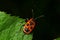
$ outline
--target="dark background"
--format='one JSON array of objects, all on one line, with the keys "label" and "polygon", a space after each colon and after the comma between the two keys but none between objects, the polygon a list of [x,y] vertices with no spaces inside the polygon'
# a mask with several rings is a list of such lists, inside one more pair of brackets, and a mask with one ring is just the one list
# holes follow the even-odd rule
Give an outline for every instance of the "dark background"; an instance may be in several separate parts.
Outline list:
[{"label": "dark background", "polygon": [[8,13],[9,14],[17,16],[20,16],[22,18],[31,18],[32,16],[32,11],[30,10],[34,9],[34,17],[37,17],[41,15],[45,15],[45,17],[37,19],[36,21],[37,23],[36,22],[36,27],[33,34],[33,40],[51,40],[60,36],[60,18],[59,20],[60,14],[60,1],[58,0],[39,0],[41,1],[37,0],[38,1],[34,0],[19,0],[21,1],[17,0],[11,0],[13,1],[9,0],[4,0],[0,1],[0,11],[4,11]]}]

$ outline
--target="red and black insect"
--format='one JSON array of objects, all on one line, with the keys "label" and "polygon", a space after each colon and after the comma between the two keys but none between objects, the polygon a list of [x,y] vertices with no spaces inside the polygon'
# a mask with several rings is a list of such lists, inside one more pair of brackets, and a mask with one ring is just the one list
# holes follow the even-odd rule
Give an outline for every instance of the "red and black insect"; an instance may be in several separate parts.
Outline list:
[{"label": "red and black insect", "polygon": [[25,23],[27,24],[25,24],[23,29],[24,33],[28,34],[32,32],[35,27],[36,23],[35,22],[36,19],[44,16],[43,14],[42,16],[40,16],[34,19],[35,18],[32,18]]},{"label": "red and black insect", "polygon": [[27,21],[27,22],[24,26],[24,30],[23,28],[24,33],[28,34],[31,33],[35,26],[35,22],[33,18],[31,18],[31,19]]}]

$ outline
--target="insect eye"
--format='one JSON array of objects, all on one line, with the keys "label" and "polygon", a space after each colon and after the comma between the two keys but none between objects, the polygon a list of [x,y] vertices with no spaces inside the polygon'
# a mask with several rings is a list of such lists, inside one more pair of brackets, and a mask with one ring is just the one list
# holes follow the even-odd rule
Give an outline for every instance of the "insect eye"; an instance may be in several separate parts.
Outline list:
[{"label": "insect eye", "polygon": [[28,28],[25,28],[25,31],[28,32],[29,32]]}]

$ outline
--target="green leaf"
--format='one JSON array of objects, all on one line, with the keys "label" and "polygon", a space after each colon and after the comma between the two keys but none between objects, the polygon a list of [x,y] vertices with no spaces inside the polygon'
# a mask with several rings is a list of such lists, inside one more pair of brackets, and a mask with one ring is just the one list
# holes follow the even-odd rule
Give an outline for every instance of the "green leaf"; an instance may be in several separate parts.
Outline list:
[{"label": "green leaf", "polygon": [[1,12],[0,10],[0,40],[32,40],[32,33],[27,35],[27,33],[26,35],[23,31],[23,27],[25,26],[23,26],[26,22],[24,21],[26,20],[15,16],[11,16],[8,14],[5,13],[7,12]]},{"label": "green leaf", "polygon": [[56,40],[60,40],[60,37],[59,37],[57,38],[56,39]]}]

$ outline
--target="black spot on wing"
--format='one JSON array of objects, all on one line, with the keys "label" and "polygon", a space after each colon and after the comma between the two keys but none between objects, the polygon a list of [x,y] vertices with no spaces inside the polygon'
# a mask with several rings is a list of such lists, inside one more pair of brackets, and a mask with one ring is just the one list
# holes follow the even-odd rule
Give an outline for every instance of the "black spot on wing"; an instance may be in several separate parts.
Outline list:
[{"label": "black spot on wing", "polygon": [[33,25],[32,21],[31,23],[30,21],[30,25]]},{"label": "black spot on wing", "polygon": [[27,28],[24,29],[26,30],[24,31],[29,32],[29,29]]},{"label": "black spot on wing", "polygon": [[29,24],[26,25],[29,26]]}]

